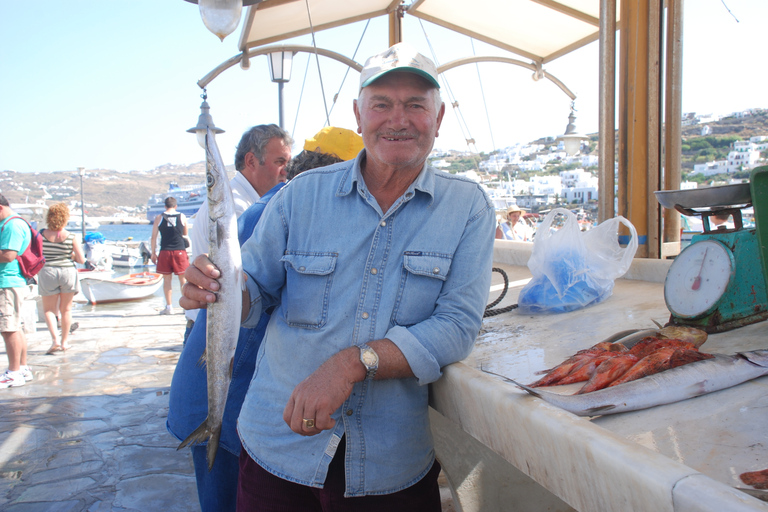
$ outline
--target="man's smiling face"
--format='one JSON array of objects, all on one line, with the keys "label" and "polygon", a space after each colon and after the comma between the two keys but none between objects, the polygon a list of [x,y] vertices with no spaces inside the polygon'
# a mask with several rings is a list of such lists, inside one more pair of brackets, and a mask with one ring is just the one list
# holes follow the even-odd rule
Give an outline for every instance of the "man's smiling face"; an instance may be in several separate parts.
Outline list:
[{"label": "man's smiling face", "polygon": [[364,141],[367,158],[375,165],[380,165],[408,170],[421,169],[434,144],[444,113],[444,106],[440,100],[439,91],[423,78],[413,73],[397,71],[389,73],[362,89],[359,99],[354,104],[355,115]]}]

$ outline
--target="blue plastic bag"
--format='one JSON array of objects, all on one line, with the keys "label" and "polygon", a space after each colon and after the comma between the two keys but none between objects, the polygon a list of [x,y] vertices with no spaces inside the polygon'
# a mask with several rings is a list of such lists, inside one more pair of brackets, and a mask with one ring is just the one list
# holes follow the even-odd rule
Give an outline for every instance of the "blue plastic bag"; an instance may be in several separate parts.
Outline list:
[{"label": "blue plastic bag", "polygon": [[[615,279],[627,272],[637,249],[637,234],[633,225],[626,218],[619,216],[608,220],[588,231],[581,232],[576,216],[567,209],[557,208],[550,212],[537,230],[532,253],[528,263],[533,278],[521,291],[518,298],[519,312],[525,314],[568,312],[601,302],[612,294]],[[627,247],[621,247],[618,242],[618,224],[626,225],[632,235]],[[565,221],[559,230],[552,225],[558,215],[565,216]]]}]

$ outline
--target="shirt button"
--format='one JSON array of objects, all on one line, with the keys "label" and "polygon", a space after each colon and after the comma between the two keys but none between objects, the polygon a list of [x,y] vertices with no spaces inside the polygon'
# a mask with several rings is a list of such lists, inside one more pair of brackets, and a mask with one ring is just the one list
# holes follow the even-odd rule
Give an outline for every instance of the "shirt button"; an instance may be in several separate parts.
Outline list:
[{"label": "shirt button", "polygon": [[307,269],[303,266],[300,266],[299,269],[299,271],[303,272],[304,271]]},{"label": "shirt button", "polygon": [[369,314],[366,312],[365,311],[362,315],[363,320],[364,319],[368,319],[369,318]]},{"label": "shirt button", "polygon": [[346,411],[346,415],[348,416],[352,416],[354,413],[352,409],[350,409]]},{"label": "shirt button", "polygon": [[433,274],[438,274],[440,273],[440,269],[439,267],[435,267],[434,269],[433,267]]},{"label": "shirt button", "polygon": [[381,227],[385,227],[386,225],[386,221],[382,221],[380,224]]},{"label": "shirt button", "polygon": [[375,275],[377,274],[377,270],[376,268],[372,268],[371,270],[371,274]]}]

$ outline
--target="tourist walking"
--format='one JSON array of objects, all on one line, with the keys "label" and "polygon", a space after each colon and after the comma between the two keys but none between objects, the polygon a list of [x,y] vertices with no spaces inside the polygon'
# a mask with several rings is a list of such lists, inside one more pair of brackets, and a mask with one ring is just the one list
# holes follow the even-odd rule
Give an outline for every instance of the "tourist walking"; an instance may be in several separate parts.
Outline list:
[{"label": "tourist walking", "polygon": [[[164,213],[155,217],[151,239],[151,261],[156,264],[156,271],[163,275],[163,286],[166,305],[160,314],[173,314],[172,299],[172,280],[173,274],[178,275],[180,289],[185,283],[184,273],[189,264],[184,237],[188,235],[188,227],[185,215],[176,211],[177,201],[174,197],[167,197],[164,203],[166,209]],[[156,251],[158,232],[161,236],[159,256]]]},{"label": "tourist walking", "polygon": [[[52,339],[52,344],[46,354],[52,355],[59,351],[69,350],[68,336],[76,327],[72,322],[71,314],[73,299],[79,290],[79,278],[75,263],[85,264],[85,257],[81,242],[74,234],[65,229],[70,217],[70,211],[66,204],[58,203],[49,207],[46,217],[47,228],[40,231],[43,238],[43,254],[45,258],[45,264],[38,275],[38,292],[42,299],[45,321]],[[57,334],[57,320],[61,328],[60,340]]]},{"label": "tourist walking", "polygon": [[22,327],[21,316],[22,303],[30,290],[26,279],[21,273],[19,264],[16,260],[17,256],[25,251],[31,241],[31,232],[27,222],[20,218],[12,219],[17,216],[4,196],[0,195],[0,250],[0,331],[4,341],[9,364],[7,371],[0,376],[0,388],[18,387],[33,379],[33,375],[27,363],[27,341]]}]

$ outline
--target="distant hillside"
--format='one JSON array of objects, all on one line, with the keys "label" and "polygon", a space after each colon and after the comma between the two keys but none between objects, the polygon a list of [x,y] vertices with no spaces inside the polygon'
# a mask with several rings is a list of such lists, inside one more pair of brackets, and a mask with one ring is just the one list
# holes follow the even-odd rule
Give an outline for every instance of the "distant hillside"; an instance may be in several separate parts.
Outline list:
[{"label": "distant hillside", "polygon": [[[167,164],[146,172],[131,171],[125,172],[98,169],[94,170],[86,169],[83,181],[83,190],[86,212],[93,216],[109,216],[121,212],[144,217],[148,199],[154,194],[166,192],[170,183],[175,181],[181,187],[205,183],[205,162],[200,162],[189,166]],[[76,171],[61,171],[46,173],[19,173],[11,171],[2,171],[0,175],[0,192],[12,203],[35,202],[44,198],[45,194],[52,197],[44,199],[49,205],[58,202],[80,201],[80,178]]]},{"label": "distant hillside", "polygon": [[[729,117],[713,122],[683,127],[682,134],[682,162],[683,172],[689,172],[693,170],[694,164],[726,159],[732,142],[739,140],[746,140],[754,136],[768,136],[768,111],[763,111],[755,115],[744,117]],[[709,130],[709,134],[701,134],[706,125]]]}]

